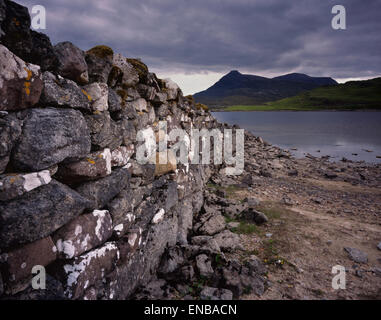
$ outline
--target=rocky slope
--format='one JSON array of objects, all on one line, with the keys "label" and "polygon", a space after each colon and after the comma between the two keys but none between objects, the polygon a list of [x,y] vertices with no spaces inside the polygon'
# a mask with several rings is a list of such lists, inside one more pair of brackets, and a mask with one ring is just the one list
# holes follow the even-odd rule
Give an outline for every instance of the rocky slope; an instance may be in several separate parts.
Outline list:
[{"label": "rocky slope", "polygon": [[[192,99],[183,97],[181,90],[172,81],[158,79],[141,60],[126,58],[103,45],[84,52],[68,41],[53,46],[47,36],[30,30],[30,17],[27,9],[11,1],[0,0],[0,138],[0,298],[5,299],[126,299],[139,296],[136,289],[155,284],[151,281],[158,273],[172,279],[180,269],[185,281],[191,283],[201,277],[213,276],[212,288],[206,288],[207,293],[215,298],[237,298],[246,290],[263,293],[265,281],[261,264],[254,256],[243,263],[225,258],[223,251],[233,249],[227,246],[227,238],[233,247],[237,245],[237,238],[225,230],[225,222],[221,215],[210,215],[204,203],[204,190],[211,173],[223,167],[178,164],[171,155],[167,164],[140,165],[134,158],[138,144],[137,132],[149,127],[155,130],[157,143],[165,136],[158,124],[160,120],[166,120],[169,130],[180,128],[190,133],[191,128],[223,128],[207,111],[196,105]],[[47,290],[34,290],[31,286],[33,267],[37,265],[45,267],[47,271]],[[196,233],[199,237],[191,239],[194,221],[197,221]],[[158,150],[162,153],[170,154],[170,150]],[[218,267],[219,273],[212,271]]]}]

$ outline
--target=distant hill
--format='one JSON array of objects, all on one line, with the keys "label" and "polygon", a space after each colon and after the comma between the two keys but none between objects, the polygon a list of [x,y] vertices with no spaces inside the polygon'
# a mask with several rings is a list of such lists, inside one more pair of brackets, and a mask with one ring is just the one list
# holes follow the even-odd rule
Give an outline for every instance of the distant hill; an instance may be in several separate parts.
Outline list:
[{"label": "distant hill", "polygon": [[320,86],[336,85],[338,83],[331,78],[313,77],[303,74],[293,73],[274,78],[269,78],[252,75],[246,75],[236,71],[231,71],[210,88],[194,95],[196,101],[207,105],[211,107],[227,106],[240,104],[241,105],[246,105],[261,104],[266,102],[273,101],[288,97],[294,96],[302,92],[310,90]]},{"label": "distant hill", "polygon": [[241,105],[231,106],[223,109],[227,111],[251,111],[274,110],[320,110],[329,109],[334,110],[381,109],[381,78],[361,81],[352,81],[334,86],[328,86],[317,88],[307,92],[291,97],[272,102],[270,102],[260,105],[251,105],[253,106]]}]

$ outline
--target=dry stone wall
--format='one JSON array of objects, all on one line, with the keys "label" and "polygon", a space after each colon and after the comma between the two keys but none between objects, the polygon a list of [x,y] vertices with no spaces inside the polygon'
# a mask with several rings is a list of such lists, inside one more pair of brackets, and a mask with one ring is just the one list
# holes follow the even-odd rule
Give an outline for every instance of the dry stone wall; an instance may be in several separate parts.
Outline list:
[{"label": "dry stone wall", "polygon": [[[0,239],[1,270],[0,291],[1,298],[46,299],[127,299],[140,286],[146,284],[156,272],[160,259],[166,248],[188,242],[188,234],[192,227],[193,215],[199,211],[203,203],[203,188],[211,173],[211,167],[198,165],[185,166],[180,164],[170,155],[168,165],[140,165],[135,159],[138,132],[148,127],[154,128],[158,142],[163,135],[158,126],[159,120],[167,120],[169,130],[177,128],[189,131],[193,128],[212,127],[218,125],[206,110],[196,107],[194,101],[184,96],[178,86],[171,81],[158,79],[141,60],[127,58],[113,52],[111,48],[100,46],[84,52],[68,41],[52,46],[46,36],[30,30],[30,19],[27,9],[13,2],[0,0]],[[47,290],[37,293],[31,289],[32,268],[37,265],[44,266],[47,271]]]}]

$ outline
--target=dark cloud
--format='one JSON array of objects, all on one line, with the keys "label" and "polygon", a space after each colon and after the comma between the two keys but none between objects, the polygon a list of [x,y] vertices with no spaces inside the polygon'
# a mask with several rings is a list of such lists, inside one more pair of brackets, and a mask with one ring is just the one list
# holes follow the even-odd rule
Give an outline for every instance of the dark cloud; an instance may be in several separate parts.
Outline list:
[{"label": "dark cloud", "polygon": [[107,44],[117,51],[129,56],[140,57],[152,68],[174,72],[224,72],[234,69],[260,74],[272,73],[277,74],[293,71],[303,72],[318,76],[332,76],[336,78],[377,76],[381,74],[381,21],[380,17],[381,0],[343,0],[339,2],[347,8],[347,31],[336,31],[331,28],[331,9],[338,1],[294,0],[137,0],[84,0],[78,1],[56,0],[25,0],[18,2],[30,7],[35,4],[43,4],[47,10],[47,33],[54,42],[69,40],[84,49],[100,44]]}]

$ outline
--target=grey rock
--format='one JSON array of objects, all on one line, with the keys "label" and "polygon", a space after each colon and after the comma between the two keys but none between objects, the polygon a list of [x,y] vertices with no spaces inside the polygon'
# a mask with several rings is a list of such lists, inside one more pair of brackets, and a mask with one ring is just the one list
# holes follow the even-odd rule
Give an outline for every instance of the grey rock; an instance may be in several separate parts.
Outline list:
[{"label": "grey rock", "polygon": [[131,87],[136,85],[139,81],[139,75],[137,71],[127,60],[127,59],[120,54],[115,54],[113,57],[113,65],[117,67],[122,71],[123,75],[121,80],[122,84],[128,87]]},{"label": "grey rock", "polygon": [[246,262],[246,265],[249,269],[252,274],[254,274],[265,275],[267,272],[266,266],[264,265],[260,259],[256,256],[252,255]]},{"label": "grey rock", "polygon": [[4,46],[0,44],[0,68],[1,72],[0,77],[0,110],[16,110],[25,109],[33,106],[38,103],[43,87],[42,74],[39,66],[27,63],[12,53]]},{"label": "grey rock", "polygon": [[106,83],[96,82],[90,84],[83,87],[83,91],[87,96],[90,102],[91,110],[94,112],[100,112],[108,110],[108,87]]},{"label": "grey rock", "polygon": [[197,229],[198,233],[202,234],[203,235],[208,235],[212,236],[225,229],[226,226],[225,219],[220,213],[216,213],[214,214],[210,214],[206,216],[202,222],[201,226]]},{"label": "grey rock", "polygon": [[4,172],[7,165],[13,148],[15,144],[21,133],[21,126],[22,122],[15,117],[11,115],[7,115],[0,119],[0,174]]},{"label": "grey rock", "polygon": [[83,212],[85,208],[89,205],[88,201],[73,190],[62,184],[53,180],[48,184],[25,194],[19,198],[6,202],[0,202],[0,247],[8,247],[34,241],[45,237],[49,235]]},{"label": "grey rock", "polygon": [[380,243],[379,242],[377,246],[378,250],[380,250],[381,252],[381,242]]},{"label": "grey rock", "polygon": [[116,91],[110,88],[109,87],[108,96],[108,102],[110,114],[111,113],[117,112],[122,110],[122,99],[116,92]]},{"label": "grey rock", "polygon": [[53,74],[49,72],[44,72],[43,74],[44,88],[41,97],[40,103],[45,106],[52,107],[66,107],[80,109],[90,111],[90,104],[89,100],[87,96],[82,90],[74,81],[62,78],[63,77],[57,77]]},{"label": "grey rock", "polygon": [[58,109],[48,108],[46,109],[35,109],[27,111],[24,122],[22,134],[16,147],[14,150],[13,159],[15,167],[24,170],[39,171],[50,167],[67,159],[73,159],[86,156],[90,151],[90,138],[85,120],[79,111],[68,109]]},{"label": "grey rock", "polygon": [[358,263],[367,263],[368,261],[368,255],[365,253],[359,250],[360,249],[346,247],[346,248],[343,249],[347,252],[350,259]]},{"label": "grey rock", "polygon": [[267,216],[263,213],[259,211],[251,209],[248,210],[242,213],[242,216],[246,219],[250,221],[252,221],[259,225],[269,222]]},{"label": "grey rock", "polygon": [[192,230],[193,222],[193,216],[192,205],[188,199],[182,201],[182,205],[183,204],[179,213],[179,223],[178,238],[178,242],[181,244],[187,244],[188,242],[187,237],[191,230]]},{"label": "grey rock", "polygon": [[109,148],[112,150],[118,147],[122,144],[123,140],[123,128],[116,123],[116,122],[112,120],[108,111],[97,114],[87,115],[85,117],[90,132],[91,138],[91,142],[95,150],[101,150],[105,148]]},{"label": "grey rock", "polygon": [[192,244],[200,247],[200,251],[206,251],[212,253],[218,253],[220,252],[220,248],[218,244],[214,238],[210,236],[195,236],[197,237],[192,237]]},{"label": "grey rock", "polygon": [[96,181],[84,183],[75,190],[80,194],[91,202],[90,209],[98,209],[102,208],[112,199],[120,193],[122,189],[126,188],[128,184],[130,177],[128,170],[121,168],[112,172],[112,174],[102,179]]},{"label": "grey rock", "polygon": [[260,204],[260,200],[259,200],[256,198],[249,198],[247,199],[247,203],[249,207],[250,208],[254,208],[259,206]]},{"label": "grey rock", "polygon": [[54,46],[54,50],[56,55],[58,59],[58,71],[60,75],[81,84],[88,82],[88,68],[86,63],[85,58],[84,52],[70,42],[61,42]]},{"label": "grey rock", "polygon": [[0,201],[6,201],[14,199],[43,185],[50,183],[51,179],[50,170],[45,170],[41,172],[32,173],[28,174],[16,174],[0,176]]},{"label": "grey rock", "polygon": [[108,81],[109,75],[111,71],[113,62],[113,52],[111,48],[104,46],[98,46],[93,48],[86,52],[85,58],[87,63],[88,69],[89,78],[90,82],[96,82],[107,83]]},{"label": "grey rock", "polygon": [[229,300],[233,300],[233,294],[230,290],[208,287],[204,287],[200,294],[200,299],[203,300]]},{"label": "grey rock", "polygon": [[109,213],[106,209],[102,211],[96,210],[91,213],[82,215],[76,218],[57,231],[53,236],[53,240],[57,248],[59,256],[64,259],[71,259],[80,255],[106,242],[112,236],[112,221]]},{"label": "grey rock", "polygon": [[240,236],[228,230],[226,230],[222,232],[213,237],[215,238],[214,239],[217,243],[223,252],[224,251],[234,251],[238,249],[242,249],[241,241]]},{"label": "grey rock", "polygon": [[214,271],[212,267],[211,262],[208,256],[204,254],[202,254],[196,257],[196,263],[197,269],[200,275],[200,276],[208,278],[212,277]]}]

